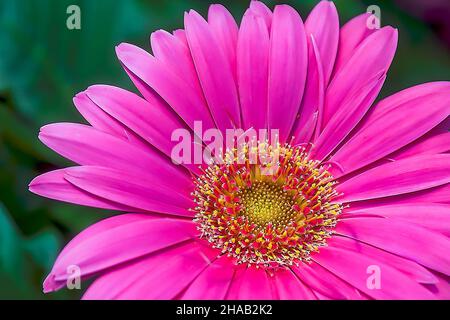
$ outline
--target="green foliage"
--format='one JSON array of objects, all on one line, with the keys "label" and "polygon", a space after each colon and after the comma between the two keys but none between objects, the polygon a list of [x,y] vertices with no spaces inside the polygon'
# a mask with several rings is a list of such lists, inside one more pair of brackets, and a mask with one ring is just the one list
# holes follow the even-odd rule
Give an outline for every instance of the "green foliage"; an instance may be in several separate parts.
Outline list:
[{"label": "green foliage", "polygon": [[[134,90],[114,55],[114,47],[121,42],[130,42],[148,49],[149,35],[153,31],[161,28],[171,30],[183,27],[183,12],[192,8],[204,14],[212,1],[192,0],[149,1],[133,0],[0,0],[0,280],[0,298],[54,299],[79,298],[80,292],[64,290],[58,293],[45,296],[41,293],[41,285],[59,251],[68,240],[82,229],[110,213],[61,203],[37,197],[28,192],[28,184],[37,174],[65,166],[68,162],[42,146],[37,137],[39,127],[49,122],[68,121],[74,122],[82,121],[72,104],[72,96],[94,83],[107,83]],[[336,5],[340,13],[341,23],[364,11],[368,5],[378,3],[382,10],[382,24],[391,24],[399,28],[400,40],[399,49],[383,93],[385,95],[418,83],[448,78],[450,67],[447,48],[437,40],[430,27],[402,11],[391,1],[359,1],[337,0]],[[66,9],[71,3],[81,7],[81,30],[67,30],[66,25]],[[241,17],[249,1],[229,1],[215,1],[225,4],[236,17]],[[317,0],[289,0],[285,2],[295,6],[305,17]],[[280,1],[271,0],[266,2],[272,6]]]}]

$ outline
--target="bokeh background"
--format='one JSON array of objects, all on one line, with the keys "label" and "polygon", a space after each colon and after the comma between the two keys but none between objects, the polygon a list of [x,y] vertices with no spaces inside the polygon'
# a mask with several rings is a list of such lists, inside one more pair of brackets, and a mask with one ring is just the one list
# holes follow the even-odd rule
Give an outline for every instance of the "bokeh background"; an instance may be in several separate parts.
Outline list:
[{"label": "bokeh background", "polygon": [[[39,128],[46,123],[64,121],[83,121],[72,105],[72,96],[94,83],[114,84],[135,91],[114,55],[114,46],[121,42],[130,42],[148,49],[149,34],[158,29],[174,30],[183,26],[183,12],[193,8],[205,15],[210,1],[190,0],[153,1],[149,0],[0,0],[0,299],[75,299],[80,297],[83,290],[66,290],[48,295],[41,294],[42,281],[63,245],[85,227],[113,213],[65,204],[38,197],[28,192],[27,185],[35,175],[69,164],[46,148],[36,139]],[[368,6],[374,4],[380,6],[382,24],[397,26],[400,35],[399,48],[381,97],[415,84],[438,80],[450,80],[450,0],[391,0],[378,1],[335,0],[342,24],[352,17],[365,11]],[[66,9],[71,3],[81,7],[81,30],[68,30],[66,26]],[[250,1],[219,1],[213,2],[225,4],[239,20]],[[286,0],[306,17],[317,0]],[[272,7],[277,1],[265,1]]]}]

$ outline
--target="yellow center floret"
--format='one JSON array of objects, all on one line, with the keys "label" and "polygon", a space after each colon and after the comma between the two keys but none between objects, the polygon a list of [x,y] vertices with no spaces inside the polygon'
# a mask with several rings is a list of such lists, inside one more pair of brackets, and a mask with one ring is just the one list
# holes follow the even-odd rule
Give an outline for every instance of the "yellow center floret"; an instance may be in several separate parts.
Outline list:
[{"label": "yellow center floret", "polygon": [[[333,229],[342,210],[342,205],[330,202],[337,196],[332,176],[320,162],[309,159],[307,150],[303,147],[293,147],[289,145],[279,145],[273,146],[261,142],[256,148],[245,147],[239,151],[235,149],[228,151],[224,164],[211,164],[196,181],[196,188],[194,192],[196,221],[203,238],[207,239],[213,247],[220,249],[223,253],[235,258],[238,263],[254,264],[258,266],[271,267],[287,266],[308,260],[312,251],[316,251],[325,244]],[[258,157],[248,150],[259,152]]]}]

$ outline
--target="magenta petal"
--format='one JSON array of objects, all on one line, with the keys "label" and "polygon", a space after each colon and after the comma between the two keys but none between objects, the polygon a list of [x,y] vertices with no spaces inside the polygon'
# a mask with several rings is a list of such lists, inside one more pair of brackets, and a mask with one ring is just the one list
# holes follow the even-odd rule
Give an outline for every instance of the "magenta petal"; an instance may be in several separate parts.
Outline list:
[{"label": "magenta petal", "polygon": [[227,292],[234,275],[235,266],[233,262],[226,257],[222,256],[213,262],[191,283],[186,291],[181,298],[184,300],[223,300]]},{"label": "magenta petal", "polygon": [[280,134],[279,137],[281,144],[286,141],[294,123],[302,99],[306,78],[308,51],[304,27],[301,18],[294,9],[286,5],[280,5],[275,7],[272,24],[270,40],[269,75],[269,102],[268,111],[269,129],[278,129]]},{"label": "magenta petal", "polygon": [[296,267],[292,267],[292,269],[300,279],[310,288],[319,293],[332,299],[355,299],[359,300],[361,297],[355,288],[344,281],[315,262],[309,263],[311,264],[303,263]]},{"label": "magenta petal", "polygon": [[312,152],[313,158],[322,160],[327,156],[341,143],[359,122],[369,109],[372,104],[375,100],[384,83],[386,76],[383,70],[381,73],[376,75],[374,79],[370,79],[365,86],[361,86],[353,95],[346,98],[336,112],[331,118],[325,128],[321,129],[321,133],[319,137],[315,142]]},{"label": "magenta petal", "polygon": [[305,22],[306,36],[313,35],[317,45],[318,51],[320,52],[321,62],[324,72],[324,80],[325,84],[328,84],[334,65],[338,47],[339,39],[339,17],[334,3],[330,1],[320,1],[314,8],[309,15]]},{"label": "magenta petal", "polygon": [[273,299],[273,294],[268,274],[266,272],[263,268],[256,268],[251,266],[241,271],[236,273],[234,278],[233,283],[227,295],[227,299],[234,300],[266,300]]},{"label": "magenta petal", "polygon": [[269,31],[270,31],[271,28],[272,18],[273,15],[271,11],[264,3],[260,1],[255,0],[250,2],[250,10],[251,8],[252,12],[259,16],[263,18]]},{"label": "magenta petal", "polygon": [[319,49],[317,47],[314,36],[310,35],[308,39],[309,57],[308,70],[304,95],[299,110],[298,118],[294,126],[292,134],[294,137],[294,144],[309,143],[314,132],[318,123],[322,114],[325,95],[325,83],[323,71],[323,67],[321,61]]},{"label": "magenta petal", "polygon": [[[326,101],[321,126],[321,128],[325,128],[342,104],[366,85],[368,79],[373,79],[382,72],[387,72],[393,59],[396,50],[398,37],[397,30],[390,27],[385,27],[370,36],[360,45],[344,67],[336,73],[331,82],[326,93]],[[377,93],[375,91],[372,95],[376,97]]]},{"label": "magenta petal", "polygon": [[349,250],[354,252],[376,260],[388,265],[402,272],[416,282],[427,284],[434,284],[439,280],[429,271],[426,268],[415,262],[398,256],[371,246],[356,240],[350,238],[335,236],[328,241],[328,246]]},{"label": "magenta petal", "polygon": [[413,156],[425,154],[432,154],[445,153],[450,151],[450,117],[443,121],[443,122],[418,139],[406,146],[400,149],[393,154],[389,155],[388,158],[396,160]]},{"label": "magenta petal", "polygon": [[[344,249],[329,246],[320,249],[320,253],[315,255],[314,259],[326,268],[338,276],[346,280],[347,282],[371,297],[378,299],[433,299],[433,295],[424,287],[417,282],[413,281],[406,275],[377,259]],[[369,275],[366,270],[371,266],[378,266],[381,270],[381,286],[380,290],[368,288],[367,282]]]},{"label": "magenta petal", "polygon": [[[171,137],[173,132],[178,129],[187,129],[187,127],[182,121],[166,108],[161,108],[157,105],[152,105],[145,100],[134,94],[125,90],[115,87],[103,85],[98,85],[89,87],[86,93],[101,109],[138,135],[142,139],[149,143],[169,157],[171,157],[171,153],[177,142],[171,141]],[[195,164],[186,164],[185,166],[194,172],[198,171]]]},{"label": "magenta petal", "polygon": [[216,124],[224,133],[226,129],[240,128],[240,110],[236,85],[230,65],[226,55],[209,25],[196,11],[191,11],[185,15],[185,25],[186,33],[190,49],[205,97],[210,109]]},{"label": "magenta petal", "polygon": [[238,80],[241,106],[243,119],[244,129],[253,128],[257,130],[267,128],[267,112],[268,72],[269,40],[269,33],[263,17],[257,15],[249,8],[243,18],[239,32],[239,36],[237,48],[238,62]]},{"label": "magenta petal", "polygon": [[58,257],[51,271],[44,284],[45,292],[56,290],[64,286],[70,274],[68,271],[71,266],[77,266],[81,272],[80,276],[84,278],[109,268],[186,240],[196,237],[197,233],[194,223],[190,221],[170,219],[155,219],[143,214],[127,214],[106,219],[88,228],[73,239],[65,248]]},{"label": "magenta petal", "polygon": [[127,139],[127,129],[116,120],[105,112],[89,98],[85,92],[80,92],[72,99],[77,109],[84,118],[95,128],[110,134],[115,135],[124,139]]},{"label": "magenta petal", "polygon": [[98,197],[72,185],[71,183],[64,179],[65,169],[60,169],[43,174],[33,179],[29,185],[29,190],[34,193],[41,196],[56,200],[87,206],[111,210],[128,211],[132,210],[132,208],[126,206],[109,200]]},{"label": "magenta petal", "polygon": [[445,184],[450,182],[450,155],[444,154],[438,155],[426,155],[408,158],[385,164],[379,166],[362,173],[343,182],[336,186],[336,190],[343,194],[335,200],[341,202],[346,202],[370,199],[384,197],[401,194],[417,191]]},{"label": "magenta petal", "polygon": [[144,50],[129,44],[123,43],[116,47],[116,52],[119,59],[129,71],[129,75],[134,75],[135,84],[138,79],[150,87],[158,93],[193,130],[195,121],[202,121],[205,128],[214,128],[215,126],[202,96],[196,91],[191,89],[192,85],[183,80],[183,78],[176,74],[163,63],[159,61],[149,54]]},{"label": "magenta petal", "polygon": [[317,299],[313,293],[310,288],[309,288],[297,278],[297,276],[290,270],[280,270],[275,273],[272,279],[276,293],[277,298],[281,300],[315,300]]},{"label": "magenta petal", "polygon": [[379,218],[369,218],[362,218],[346,219],[339,222],[334,230],[338,233],[366,243],[416,262],[428,268],[447,274],[450,269],[450,256],[441,253],[450,251],[450,243],[449,238],[443,235],[412,224],[391,219]]},{"label": "magenta petal", "polygon": [[372,29],[367,27],[368,19],[372,16],[368,13],[364,13],[352,19],[345,24],[340,30],[338,50],[334,71],[335,74],[339,72],[348,62],[355,52],[358,46],[369,36],[375,32],[380,31],[375,28]]},{"label": "magenta petal", "polygon": [[174,166],[170,159],[165,157],[158,152],[147,149],[143,150],[119,138],[85,125],[65,123],[53,124],[42,127],[38,138],[47,146],[63,156],[79,164],[84,165],[104,166],[126,171],[152,173],[163,179],[184,185],[190,184],[191,180],[186,171],[181,167]]},{"label": "magenta petal", "polygon": [[434,231],[440,232],[450,237],[450,206],[444,204],[422,203],[402,203],[400,204],[396,204],[377,206],[373,207],[369,206],[365,207],[360,207],[355,209],[349,208],[344,210],[344,213],[349,215],[350,219],[354,215],[371,215],[404,221],[418,225]]},{"label": "magenta petal", "polygon": [[168,67],[175,74],[182,78],[185,82],[191,86],[192,90],[195,90],[198,96],[202,96],[203,94],[194,65],[185,36],[184,31],[181,31],[183,35],[183,38],[178,37],[162,30],[154,32],[151,36],[151,45],[154,56]]},{"label": "magenta petal", "polygon": [[194,214],[188,209],[194,206],[189,195],[190,187],[182,186],[175,187],[166,184],[164,179],[156,180],[154,177],[143,174],[138,175],[113,169],[100,167],[85,166],[66,169],[65,179],[74,185],[88,192],[103,198],[135,208],[143,210],[186,216],[190,217]]},{"label": "magenta petal", "polygon": [[99,277],[88,289],[83,298],[86,300],[107,300],[111,299],[124,300],[141,300],[148,299],[161,300],[173,299],[178,295],[215,259],[217,252],[197,242],[189,242],[189,243],[178,246],[170,250],[166,250],[153,254],[148,257],[115,269]]},{"label": "magenta petal", "polygon": [[208,24],[209,24],[214,37],[217,39],[218,43],[222,48],[224,54],[229,64],[230,69],[232,72],[236,82],[236,50],[238,35],[238,27],[236,22],[231,14],[223,5],[218,4],[214,4],[209,7],[208,14]]},{"label": "magenta petal", "polygon": [[365,118],[355,134],[330,160],[339,164],[343,172],[336,172],[335,177],[351,172],[382,158],[388,155],[420,137],[447,118],[450,113],[450,97],[449,93],[450,82],[436,82],[416,86],[402,91],[383,100],[374,107],[369,115]]}]

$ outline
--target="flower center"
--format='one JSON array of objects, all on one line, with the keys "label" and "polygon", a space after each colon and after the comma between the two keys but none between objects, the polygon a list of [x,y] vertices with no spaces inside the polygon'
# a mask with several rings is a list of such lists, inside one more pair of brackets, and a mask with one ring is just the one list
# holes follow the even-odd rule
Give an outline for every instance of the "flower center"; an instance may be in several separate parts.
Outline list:
[{"label": "flower center", "polygon": [[246,146],[241,150],[234,149],[227,152],[225,164],[211,164],[195,182],[196,188],[193,194],[196,205],[194,210],[196,214],[195,220],[203,238],[207,239],[213,247],[220,249],[222,253],[235,258],[237,263],[253,264],[266,267],[274,267],[287,266],[309,260],[311,252],[316,251],[325,244],[333,229],[342,210],[342,205],[330,202],[337,196],[332,176],[320,162],[310,159],[306,148],[287,145],[272,146],[265,143],[259,143],[257,147]]}]

